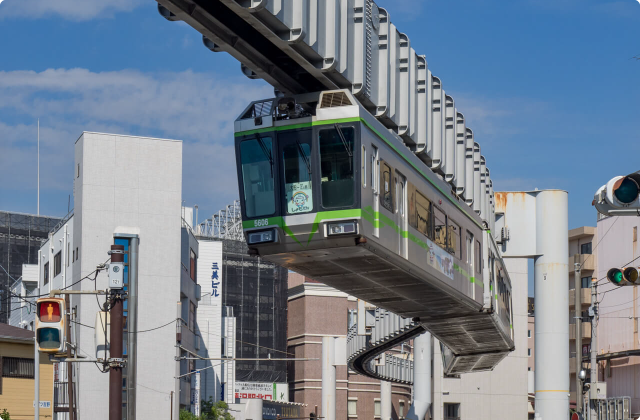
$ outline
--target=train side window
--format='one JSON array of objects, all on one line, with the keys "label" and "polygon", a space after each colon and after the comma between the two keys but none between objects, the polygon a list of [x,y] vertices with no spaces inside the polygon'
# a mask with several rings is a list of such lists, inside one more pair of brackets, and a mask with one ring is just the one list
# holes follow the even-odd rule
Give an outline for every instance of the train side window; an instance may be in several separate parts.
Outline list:
[{"label": "train side window", "polygon": [[363,144],[362,148],[361,163],[361,172],[362,184],[363,188],[366,188],[366,181],[367,177],[366,170],[367,159],[366,154],[366,148]]},{"label": "train side window", "polygon": [[434,242],[443,249],[447,249],[447,232],[446,215],[437,207],[433,205],[434,221]]},{"label": "train side window", "polygon": [[371,180],[370,180],[374,193],[379,193],[379,187],[377,183],[378,179],[376,175],[379,173],[378,150],[375,146],[372,145],[371,160]]},{"label": "train side window", "polygon": [[482,272],[482,252],[481,247],[479,241],[476,241],[475,246],[475,258],[474,265],[476,273],[479,274]]},{"label": "train side window", "polygon": [[355,130],[351,127],[340,127],[336,125],[337,128],[320,130],[319,135],[319,144],[321,164],[321,181],[322,203],[325,208],[350,206],[354,204],[355,191],[354,168],[355,163],[353,158]]},{"label": "train side window", "polygon": [[380,199],[381,201],[381,205],[391,212],[394,213],[394,196],[391,173],[392,174],[391,168],[386,162],[382,161],[380,165],[380,178],[381,182],[382,192]]},{"label": "train side window", "polygon": [[447,221],[447,226],[448,234],[447,232],[448,243],[447,250],[460,260],[461,258],[461,249],[460,232],[460,228],[454,221],[449,218]]},{"label": "train side window", "polygon": [[426,236],[430,238],[432,237],[432,229],[431,206],[431,202],[419,192],[416,192],[416,207],[417,229]]},{"label": "train side window", "polygon": [[473,252],[473,239],[474,241],[473,235],[468,231],[467,230],[466,237],[466,263],[470,265],[472,264]]},{"label": "train side window", "polygon": [[415,186],[409,182],[407,182],[408,197],[407,198],[408,202],[407,204],[408,220],[408,224],[412,227],[416,229],[418,228],[417,220],[416,201],[416,194],[417,192]]}]

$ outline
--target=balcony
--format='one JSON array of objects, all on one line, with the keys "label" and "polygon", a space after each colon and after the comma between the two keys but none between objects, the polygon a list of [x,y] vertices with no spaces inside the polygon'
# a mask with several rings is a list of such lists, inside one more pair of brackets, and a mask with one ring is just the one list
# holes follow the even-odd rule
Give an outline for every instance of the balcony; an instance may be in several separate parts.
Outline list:
[{"label": "balcony", "polygon": [[[54,382],[54,403],[53,407],[55,412],[69,412],[68,386],[68,382]],[[73,383],[74,389],[75,387],[75,383]]]},{"label": "balcony", "polygon": [[[581,289],[581,299],[582,307],[589,306],[591,305],[591,290],[589,289]],[[573,310],[575,306],[575,289],[570,289],[569,294],[569,308]]]},{"label": "balcony", "polygon": [[[569,261],[568,268],[570,273],[573,274],[575,269],[574,264],[577,263],[581,264],[581,271],[595,271],[596,256],[591,254],[580,254],[578,255],[569,255]],[[583,273],[583,277],[585,277],[585,273]]]},{"label": "balcony", "polygon": [[[591,337],[591,324],[587,323],[583,323],[582,326],[582,338],[585,339],[590,339]],[[573,323],[569,325],[569,332],[570,334],[569,339],[571,340],[575,340],[576,338],[575,323]]]}]

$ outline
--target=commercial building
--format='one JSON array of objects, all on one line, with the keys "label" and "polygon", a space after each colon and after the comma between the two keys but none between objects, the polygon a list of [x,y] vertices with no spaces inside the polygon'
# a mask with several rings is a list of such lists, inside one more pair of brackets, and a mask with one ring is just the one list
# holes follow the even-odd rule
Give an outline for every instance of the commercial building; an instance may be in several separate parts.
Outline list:
[{"label": "commercial building", "polygon": [[607,271],[612,268],[621,268],[627,266],[640,267],[638,243],[638,231],[640,227],[640,217],[603,217],[597,221],[597,265],[595,269],[597,279],[602,281],[598,282],[599,321],[597,327],[597,344],[599,380],[606,382],[607,397],[631,397],[631,416],[636,419],[640,414],[640,344],[638,332],[638,318],[640,314],[640,307],[638,287],[615,287],[606,280]]},{"label": "commercial building", "polygon": [[[34,396],[35,392],[34,375],[34,332],[0,323],[0,414],[3,409],[7,410],[12,419],[34,419]],[[54,401],[55,397],[53,388],[54,378],[54,368],[47,355],[41,355],[38,361],[40,382],[39,393],[39,419],[51,419],[53,415]]]},{"label": "commercial building", "polygon": [[37,264],[38,256],[42,243],[48,239],[48,234],[60,222],[60,218],[4,211],[0,211],[0,323],[7,323],[10,316],[10,303],[9,294],[12,284],[23,275],[22,270],[23,264]]},{"label": "commercial building", "polygon": [[[255,256],[250,256],[244,239],[238,201],[235,202],[203,222],[196,222],[196,236],[199,242],[198,272],[202,280],[202,299],[198,307],[198,327],[204,344],[200,349],[200,355],[208,358],[233,357],[245,359],[285,358],[287,351],[287,295],[287,270]],[[202,370],[201,398],[235,402],[247,393],[261,395],[266,399],[279,399],[281,392],[274,394],[274,388],[285,389],[287,377],[287,365],[285,361],[244,361],[218,363],[211,361],[197,361],[196,368]],[[288,401],[288,391],[284,400]]]},{"label": "commercial building", "polygon": [[[322,337],[346,337],[348,328],[356,320],[357,299],[326,285],[297,274],[289,273],[288,296],[289,317],[288,326],[288,347],[289,357],[318,359],[316,360],[289,362],[289,393],[291,401],[306,404],[304,417],[309,417],[316,407],[321,408],[322,354]],[[372,420],[380,417],[380,381],[360,375],[350,370],[345,366],[336,366],[336,408],[337,418],[360,419]],[[394,419],[404,418],[411,403],[411,386],[392,384],[392,399]]]}]

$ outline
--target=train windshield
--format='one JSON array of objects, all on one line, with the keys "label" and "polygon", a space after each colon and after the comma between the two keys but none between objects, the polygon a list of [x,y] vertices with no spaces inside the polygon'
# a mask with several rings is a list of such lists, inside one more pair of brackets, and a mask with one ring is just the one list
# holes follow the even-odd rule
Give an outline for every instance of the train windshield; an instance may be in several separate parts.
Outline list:
[{"label": "train windshield", "polygon": [[324,208],[339,207],[346,207],[354,205],[354,162],[353,158],[355,130],[351,127],[340,127],[336,125],[333,129],[319,130],[319,142],[321,166],[321,185],[322,203]]},{"label": "train windshield", "polygon": [[281,152],[284,165],[284,178],[286,206],[285,206],[287,214],[299,214],[309,212],[313,210],[313,202],[311,156],[311,140],[308,135],[300,134],[297,132],[285,133],[279,135],[278,141],[280,142]]},{"label": "train windshield", "polygon": [[240,145],[241,165],[246,215],[249,218],[268,216],[275,213],[274,171],[273,150],[273,143],[271,137],[260,137],[242,141]]}]

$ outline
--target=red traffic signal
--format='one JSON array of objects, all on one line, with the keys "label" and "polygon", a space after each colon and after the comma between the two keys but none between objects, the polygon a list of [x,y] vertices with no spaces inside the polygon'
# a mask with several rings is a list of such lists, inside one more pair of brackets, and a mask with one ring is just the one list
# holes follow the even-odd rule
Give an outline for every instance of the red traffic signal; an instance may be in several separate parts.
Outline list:
[{"label": "red traffic signal", "polygon": [[46,300],[48,301],[38,303],[38,317],[41,322],[52,323],[59,322],[61,318],[61,305],[57,302],[53,302],[50,300]]},{"label": "red traffic signal", "polygon": [[36,341],[39,351],[49,353],[59,353],[65,351],[66,337],[66,319],[65,321],[66,305],[65,300],[61,298],[42,298],[37,300],[36,337]]}]

